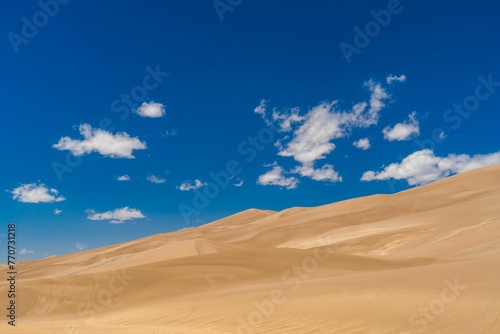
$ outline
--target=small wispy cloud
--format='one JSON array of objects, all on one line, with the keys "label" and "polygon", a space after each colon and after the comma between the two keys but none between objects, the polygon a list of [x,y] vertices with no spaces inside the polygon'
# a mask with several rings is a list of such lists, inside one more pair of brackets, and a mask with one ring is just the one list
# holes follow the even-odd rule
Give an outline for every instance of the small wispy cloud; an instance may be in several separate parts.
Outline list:
[{"label": "small wispy cloud", "polygon": [[168,137],[175,136],[179,133],[178,132],[176,129],[172,129],[170,130],[166,130],[163,135],[164,137]]},{"label": "small wispy cloud", "polygon": [[108,211],[103,213],[96,213],[93,209],[87,210],[87,215],[88,213],[87,219],[95,221],[111,220],[110,221],[111,224],[120,224],[126,221],[136,219],[143,219],[147,217],[139,210],[137,209],[130,208],[127,206],[125,207],[116,209],[112,211]]},{"label": "small wispy cloud", "polygon": [[263,99],[262,99],[257,107],[254,108],[254,112],[260,115],[266,124],[266,125],[270,125],[271,123],[267,116],[267,101]]},{"label": "small wispy cloud", "polygon": [[273,121],[278,124],[281,132],[289,132],[293,130],[292,125],[295,123],[300,123],[305,120],[305,116],[300,115],[300,109],[296,107],[288,109],[286,112],[280,112],[277,108],[273,109],[272,116]]},{"label": "small wispy cloud", "polygon": [[60,202],[65,200],[64,196],[59,196],[59,191],[53,188],[48,188],[42,183],[36,184],[37,183],[23,184],[9,192],[12,194],[14,200],[25,203],[47,203]]},{"label": "small wispy cloud", "polygon": [[117,177],[117,181],[129,181],[131,180],[130,176],[125,174],[126,175],[124,175]]},{"label": "small wispy cloud", "polygon": [[58,215],[62,213],[63,211],[64,210],[55,209],[54,212],[55,215]]},{"label": "small wispy cloud", "polygon": [[386,77],[386,80],[387,84],[391,84],[393,82],[405,82],[407,78],[406,77],[405,75],[399,75],[401,76],[394,75],[390,75]]},{"label": "small wispy cloud", "polygon": [[152,183],[157,184],[162,184],[167,182],[167,180],[163,178],[158,177],[154,175],[151,175],[147,177],[147,180]]},{"label": "small wispy cloud", "polygon": [[76,243],[75,245],[76,249],[77,249],[81,251],[87,248],[87,245],[82,243]]},{"label": "small wispy cloud", "polygon": [[371,146],[370,142],[368,138],[362,138],[357,141],[353,142],[353,144],[356,148],[364,150],[368,150]]},{"label": "small wispy cloud", "polygon": [[24,248],[20,250],[19,253],[21,255],[26,255],[33,254],[34,252],[34,251],[26,249],[27,248]]},{"label": "small wispy cloud", "polygon": [[290,172],[299,174],[304,177],[308,177],[316,181],[325,181],[334,183],[337,182],[341,182],[342,178],[336,170],[335,172],[334,166],[330,164],[326,164],[320,168],[314,168],[314,164],[305,164],[298,166]]},{"label": "small wispy cloud", "polygon": [[240,187],[243,186],[244,182],[245,181],[241,178],[239,179],[238,179],[236,183],[232,184],[236,187]]},{"label": "small wispy cloud", "polygon": [[179,186],[177,188],[182,191],[188,191],[198,189],[203,187],[207,185],[207,183],[202,181],[198,179],[197,179],[193,181],[187,180],[189,181],[185,181]]},{"label": "small wispy cloud", "polygon": [[266,112],[267,108],[267,105],[266,100],[262,99],[257,107],[255,107],[254,112],[262,116],[264,116]]}]

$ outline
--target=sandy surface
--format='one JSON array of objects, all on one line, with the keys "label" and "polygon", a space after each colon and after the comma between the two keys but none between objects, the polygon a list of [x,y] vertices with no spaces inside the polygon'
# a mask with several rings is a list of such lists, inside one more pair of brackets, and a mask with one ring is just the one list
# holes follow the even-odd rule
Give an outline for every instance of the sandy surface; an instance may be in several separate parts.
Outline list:
[{"label": "sandy surface", "polygon": [[[314,208],[295,208],[279,212],[251,209],[201,227],[153,236],[118,245],[62,256],[20,263],[18,267],[18,318],[16,327],[7,326],[5,314],[0,325],[1,333],[51,334],[62,333],[166,333],[170,334],[223,333],[294,333],[301,334],[356,333],[444,333],[491,334],[500,333],[500,164],[465,173],[425,186],[392,195],[378,195],[355,199]],[[6,281],[0,283],[0,305],[6,305]]]}]

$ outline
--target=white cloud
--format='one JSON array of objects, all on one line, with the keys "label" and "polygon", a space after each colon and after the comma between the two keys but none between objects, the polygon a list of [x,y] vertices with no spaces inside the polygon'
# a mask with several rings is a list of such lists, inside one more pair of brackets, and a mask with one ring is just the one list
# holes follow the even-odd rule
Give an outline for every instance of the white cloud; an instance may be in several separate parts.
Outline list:
[{"label": "white cloud", "polygon": [[147,179],[149,182],[157,184],[162,184],[166,182],[166,179],[161,178],[154,175],[150,175],[152,176],[148,176]]},{"label": "white cloud", "polygon": [[66,199],[62,196],[58,196],[59,192],[53,188],[49,189],[43,184],[37,184],[33,183],[31,184],[23,184],[11,191],[14,200],[25,203],[47,203],[60,202]]},{"label": "white cloud", "polygon": [[25,248],[24,248],[20,250],[19,253],[21,255],[25,255],[31,254],[35,253],[31,250],[29,250]]},{"label": "white cloud", "polygon": [[[324,102],[313,108],[304,116],[300,119],[304,121],[294,132],[293,139],[289,141],[286,145],[281,145],[282,139],[278,144],[280,156],[292,157],[297,161],[305,165],[313,163],[317,160],[323,159],[336,148],[332,140],[348,136],[351,129],[357,127],[364,128],[378,123],[379,115],[380,111],[385,107],[384,100],[389,98],[387,92],[378,84],[370,80],[365,85],[369,88],[370,94],[369,102],[361,102],[354,105],[351,110],[344,112],[338,110],[337,101],[329,102]],[[297,116],[299,111],[294,111]]]},{"label": "white cloud", "polygon": [[285,113],[280,113],[277,108],[273,109],[272,117],[274,122],[278,123],[281,132],[287,132],[292,131],[292,127],[293,123],[299,123],[304,121],[305,117],[300,115],[300,109],[295,107],[290,109]]},{"label": "white cloud", "polygon": [[370,142],[368,138],[362,138],[357,141],[353,142],[353,145],[357,148],[364,150],[368,150],[371,146]]},{"label": "white cloud", "polygon": [[55,209],[54,212],[55,215],[58,215],[62,213],[64,211],[57,209]]},{"label": "white cloud", "polygon": [[343,178],[334,170],[334,166],[330,164],[327,164],[322,167],[318,169],[314,169],[312,165],[304,165],[296,167],[291,173],[296,173],[302,175],[300,176],[308,177],[314,180],[318,181],[341,182]]},{"label": "white cloud", "polygon": [[296,188],[299,182],[297,178],[293,177],[287,177],[283,175],[284,171],[282,167],[278,166],[276,162],[271,165],[266,166],[273,166],[272,170],[269,171],[264,174],[259,176],[257,184],[262,185],[274,185],[284,187],[287,189],[292,189]]},{"label": "white cloud", "polygon": [[121,132],[114,135],[101,129],[94,129],[88,124],[84,124],[79,127],[80,134],[85,138],[82,140],[72,139],[68,137],[61,138],[58,143],[51,146],[59,150],[67,150],[72,152],[75,156],[79,156],[93,152],[97,152],[104,156],[115,158],[134,158],[133,151],[146,149],[146,143],[141,141],[136,137],[130,137],[126,132]]},{"label": "white cloud", "polygon": [[177,188],[182,191],[188,191],[198,189],[203,187],[207,185],[207,183],[202,181],[198,179],[197,178],[194,182],[192,181],[185,181],[178,187]]},{"label": "white cloud", "polygon": [[154,102],[153,101],[151,102],[143,102],[142,104],[135,112],[142,117],[155,118],[163,117],[165,114],[165,107],[163,104]]},{"label": "white cloud", "polygon": [[384,109],[386,105],[384,101],[390,98],[390,96],[384,88],[380,84],[373,81],[374,80],[370,80],[365,82],[364,86],[367,87],[370,93],[370,97],[368,101],[364,101],[354,104],[351,109],[343,113],[345,121],[344,122],[345,127],[349,129],[356,128],[365,128],[377,124],[380,117],[380,112]]},{"label": "white cloud", "polygon": [[387,84],[390,84],[395,81],[400,82],[405,82],[406,80],[406,76],[404,75],[396,76],[398,75],[390,75],[386,77],[386,80]]},{"label": "white cloud", "polygon": [[244,181],[243,179],[239,179],[237,180],[238,182],[234,184],[235,187],[239,187],[243,186],[244,182]]},{"label": "white cloud", "polygon": [[166,130],[163,135],[165,137],[176,136],[178,133],[177,129],[173,129],[171,130]]},{"label": "white cloud", "polygon": [[371,93],[369,104],[369,109],[366,116],[360,117],[358,121],[355,120],[355,123],[362,127],[367,127],[371,125],[377,124],[379,119],[379,113],[385,106],[384,100],[389,99],[389,94],[385,90],[380,84],[376,83],[372,80],[370,80],[366,83]]},{"label": "white cloud", "polygon": [[259,104],[254,110],[254,112],[262,116],[262,117],[266,117],[265,116],[267,109],[267,104],[266,100],[262,99]]},{"label": "white cloud", "polygon": [[87,219],[96,221],[109,220],[113,224],[118,224],[123,223],[128,220],[146,218],[140,210],[136,209],[132,209],[127,206],[125,207],[116,209],[112,211],[108,211],[103,213],[97,213],[93,210],[87,210],[88,215]]},{"label": "white cloud", "polygon": [[264,100],[261,100],[258,106],[254,108],[254,112],[260,115],[264,121],[267,126],[271,125],[271,121],[268,118],[266,112],[267,114],[267,101],[263,99]]},{"label": "white cloud", "polygon": [[81,251],[87,248],[87,245],[85,244],[80,243],[76,243],[75,246],[77,249]]},{"label": "white cloud", "polygon": [[117,180],[120,181],[129,181],[131,180],[130,176],[125,174],[126,175],[124,175],[117,177]]},{"label": "white cloud", "polygon": [[379,172],[369,171],[365,172],[361,179],[362,181],[385,180],[391,179],[402,180],[406,180],[409,185],[420,185],[432,182],[441,179],[450,175],[486,166],[500,163],[500,152],[490,154],[470,156],[466,154],[457,155],[451,154],[446,157],[435,156],[432,150],[426,149],[414,153],[406,157],[399,163],[392,163]]},{"label": "white cloud", "polygon": [[412,112],[408,117],[409,118],[402,123],[398,123],[392,127],[388,126],[383,129],[384,138],[390,141],[401,141],[408,140],[420,134],[419,122],[416,118],[416,112]]},{"label": "white cloud", "polygon": [[304,164],[312,163],[319,159],[324,159],[327,154],[334,150],[335,146],[330,140],[344,136],[343,118],[341,113],[334,112],[334,108],[335,102],[329,103],[325,102],[313,108],[306,116],[306,120],[294,133],[294,137],[285,147],[281,147],[278,155],[288,157],[293,157],[295,160]]}]

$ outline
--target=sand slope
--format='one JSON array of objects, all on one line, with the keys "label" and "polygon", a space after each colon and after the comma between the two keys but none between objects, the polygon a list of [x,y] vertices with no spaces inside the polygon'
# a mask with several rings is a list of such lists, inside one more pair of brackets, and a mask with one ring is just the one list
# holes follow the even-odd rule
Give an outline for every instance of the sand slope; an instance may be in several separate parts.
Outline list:
[{"label": "sand slope", "polygon": [[[500,164],[454,176],[438,182],[392,195],[375,195],[313,208],[295,208],[278,212],[251,209],[201,227],[153,236],[118,245],[35,261],[27,261],[19,264],[18,326],[11,328],[1,323],[2,332],[34,334],[40,333],[268,333],[326,334],[331,333],[471,333],[475,334],[500,333]],[[0,282],[0,303],[6,304],[6,283]]]}]

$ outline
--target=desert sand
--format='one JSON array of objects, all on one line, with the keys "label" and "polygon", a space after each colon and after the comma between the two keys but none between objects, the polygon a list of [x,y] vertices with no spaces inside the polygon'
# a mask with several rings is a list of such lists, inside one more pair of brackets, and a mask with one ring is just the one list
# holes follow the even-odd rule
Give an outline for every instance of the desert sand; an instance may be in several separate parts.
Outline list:
[{"label": "desert sand", "polygon": [[[73,333],[140,334],[253,333],[341,334],[378,333],[460,333],[475,334],[500,333],[500,164],[452,176],[440,181],[391,195],[374,195],[312,208],[293,208],[279,212],[251,209],[203,226],[149,237],[104,248],[20,263],[18,267],[18,318],[16,327],[7,326],[5,314],[0,325],[2,333],[44,334]],[[0,301],[3,310],[6,303],[6,281],[0,283]],[[4,264],[0,272],[8,272]]]}]

